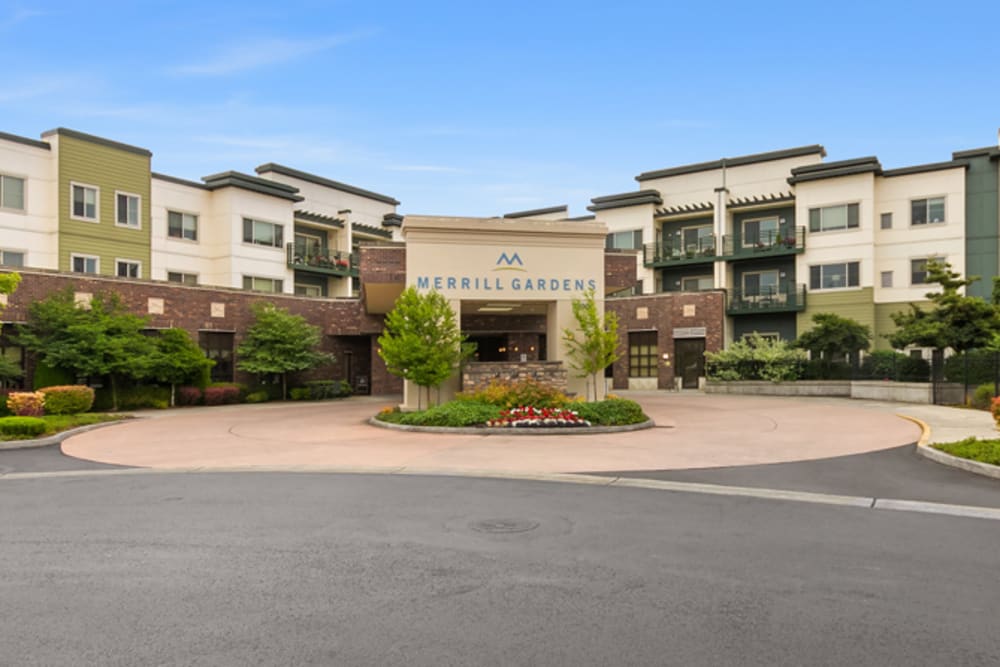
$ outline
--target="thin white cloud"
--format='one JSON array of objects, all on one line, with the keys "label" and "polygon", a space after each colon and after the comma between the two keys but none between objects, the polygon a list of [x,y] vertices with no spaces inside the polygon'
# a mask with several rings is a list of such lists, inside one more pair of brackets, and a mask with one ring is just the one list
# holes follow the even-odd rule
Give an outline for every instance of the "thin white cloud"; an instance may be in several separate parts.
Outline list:
[{"label": "thin white cloud", "polygon": [[13,81],[0,89],[0,103],[7,103],[24,101],[42,97],[57,95],[63,95],[71,90],[79,88],[82,81],[78,78],[59,76],[39,76],[23,82]]},{"label": "thin white cloud", "polygon": [[390,165],[385,168],[390,171],[411,172],[446,173],[460,173],[466,170],[455,167],[436,165],[428,165],[414,164],[412,165]]},{"label": "thin white cloud", "polygon": [[200,62],[175,66],[167,69],[168,73],[183,76],[223,76],[240,72],[288,62],[331,49],[368,36],[371,32],[353,32],[310,40],[277,38],[262,40],[250,40],[243,43],[230,46],[214,57]]},{"label": "thin white cloud", "polygon": [[45,16],[46,12],[24,8],[16,10],[8,16],[0,18],[0,31],[6,31],[32,18]]}]

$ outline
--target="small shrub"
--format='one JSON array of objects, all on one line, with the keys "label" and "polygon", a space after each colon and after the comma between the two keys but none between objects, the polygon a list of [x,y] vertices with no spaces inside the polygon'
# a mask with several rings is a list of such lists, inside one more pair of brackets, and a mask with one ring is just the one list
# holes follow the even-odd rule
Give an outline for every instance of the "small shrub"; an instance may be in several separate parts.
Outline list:
[{"label": "small shrub", "polygon": [[352,391],[350,384],[344,380],[318,380],[306,382],[303,388],[307,389],[309,393],[309,400],[322,400],[339,398],[351,395]]},{"label": "small shrub", "polygon": [[7,406],[10,412],[17,416],[23,416],[40,417],[44,415],[44,395],[40,392],[11,392],[7,398]]},{"label": "small shrub", "polygon": [[167,409],[170,404],[170,387],[155,385],[136,385],[119,390],[118,405],[120,410],[161,409]]},{"label": "small shrub", "polygon": [[95,393],[93,388],[81,385],[48,386],[39,391],[44,395],[44,408],[46,414],[55,415],[65,415],[85,413],[90,410],[94,403]]},{"label": "small shrub", "polygon": [[202,401],[202,390],[196,386],[182,386],[177,389],[176,401],[177,405],[184,406],[199,405]]},{"label": "small shrub", "polygon": [[973,393],[970,402],[970,406],[977,409],[986,410],[990,408],[994,395],[994,383],[980,384]]},{"label": "small shrub", "polygon": [[971,437],[964,440],[951,443],[936,444],[932,446],[954,456],[1000,466],[1000,440],[981,440]]},{"label": "small shrub", "polygon": [[890,350],[876,350],[865,355],[860,368],[860,377],[876,380],[891,380],[905,382],[927,382],[930,375],[930,365],[925,359],[911,357],[906,354]]},{"label": "small shrub", "polygon": [[991,413],[995,420],[998,425],[1000,425],[1000,397],[995,397],[991,402],[990,407]]},{"label": "small shrub", "polygon": [[242,391],[242,386],[234,383],[214,383],[205,388],[203,398],[205,405],[219,405],[240,403]]},{"label": "small shrub", "polygon": [[309,389],[305,387],[296,387],[289,390],[289,398],[294,401],[309,400],[311,399],[311,393]]},{"label": "small shrub", "polygon": [[248,403],[261,403],[269,401],[270,397],[267,391],[256,391],[246,395],[245,400]]},{"label": "small shrub", "polygon": [[563,407],[569,402],[569,398],[560,390],[548,384],[531,379],[525,379],[516,381],[493,380],[487,385],[471,391],[459,393],[456,398],[460,401],[470,401],[508,408],[524,406],[532,406],[538,408],[550,408]]},{"label": "small shrub", "polygon": [[39,417],[33,416],[12,416],[0,418],[0,434],[11,436],[35,436],[43,434],[47,427],[45,420]]},{"label": "small shrub", "polygon": [[573,406],[579,416],[595,425],[625,425],[645,422],[649,419],[638,403],[629,399],[615,398],[610,398],[602,401],[577,404]]},{"label": "small shrub", "polygon": [[737,340],[727,349],[717,352],[706,352],[706,374],[712,380],[763,380],[775,382],[795,380],[799,378],[806,356],[805,350],[792,348],[787,341],[769,339],[754,333],[749,339]]}]

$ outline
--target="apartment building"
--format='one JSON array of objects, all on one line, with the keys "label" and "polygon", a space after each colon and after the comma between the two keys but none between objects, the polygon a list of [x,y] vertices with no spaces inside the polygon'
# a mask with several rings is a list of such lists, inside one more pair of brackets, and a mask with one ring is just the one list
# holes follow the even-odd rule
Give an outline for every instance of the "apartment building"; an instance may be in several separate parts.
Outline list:
[{"label": "apartment building", "polygon": [[644,172],[636,177],[640,190],[593,198],[590,211],[609,228],[608,248],[634,249],[643,294],[723,289],[727,291],[726,340],[735,340],[754,332],[790,340],[809,328],[814,312],[835,312],[871,326],[878,349],[890,346],[884,336],[894,328],[890,314],[925,300],[927,260],[947,260],[957,272],[986,278],[971,288],[972,295],[989,296],[991,276],[997,275],[1000,222],[997,204],[999,147],[956,152],[950,161],[886,170],[875,156],[824,163],[825,151],[819,144]]}]

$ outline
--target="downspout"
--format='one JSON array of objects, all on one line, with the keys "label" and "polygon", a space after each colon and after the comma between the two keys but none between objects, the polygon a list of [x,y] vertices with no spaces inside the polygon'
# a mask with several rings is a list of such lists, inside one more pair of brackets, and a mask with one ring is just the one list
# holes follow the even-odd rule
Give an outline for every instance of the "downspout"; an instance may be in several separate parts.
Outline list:
[{"label": "downspout", "polygon": [[[720,255],[725,255],[725,245],[728,191],[727,182],[727,162],[725,157],[721,161],[722,175],[722,186],[715,189],[717,197],[715,208],[715,230],[717,242],[717,250]],[[722,333],[723,347],[728,347],[730,340],[728,317],[724,312],[729,298],[729,291],[727,281],[727,261],[715,261],[715,287],[723,290],[724,298],[722,317]]]}]

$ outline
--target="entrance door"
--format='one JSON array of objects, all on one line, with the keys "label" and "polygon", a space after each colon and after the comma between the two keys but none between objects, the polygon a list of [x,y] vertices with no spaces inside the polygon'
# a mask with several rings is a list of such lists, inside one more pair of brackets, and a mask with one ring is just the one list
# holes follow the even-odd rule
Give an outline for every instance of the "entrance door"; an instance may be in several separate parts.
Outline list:
[{"label": "entrance door", "polygon": [[682,377],[682,389],[698,389],[698,378],[704,375],[705,338],[692,338],[690,339],[674,339],[676,371]]}]

